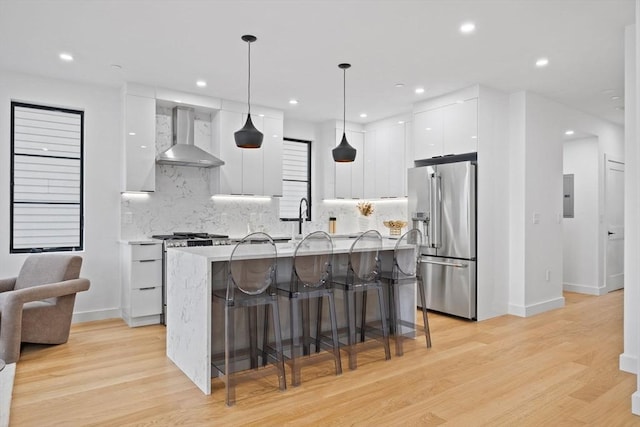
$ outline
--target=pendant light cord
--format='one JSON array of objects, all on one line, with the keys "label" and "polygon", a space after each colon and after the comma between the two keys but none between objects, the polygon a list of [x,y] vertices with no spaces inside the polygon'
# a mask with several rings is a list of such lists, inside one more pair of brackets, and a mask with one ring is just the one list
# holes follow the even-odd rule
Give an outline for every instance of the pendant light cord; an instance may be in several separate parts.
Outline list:
[{"label": "pendant light cord", "polygon": [[250,115],[250,100],[251,74],[251,55],[250,51],[251,47],[251,43],[249,40],[248,45],[248,115]]},{"label": "pendant light cord", "polygon": [[346,134],[346,69],[347,68],[343,69],[343,134]]}]

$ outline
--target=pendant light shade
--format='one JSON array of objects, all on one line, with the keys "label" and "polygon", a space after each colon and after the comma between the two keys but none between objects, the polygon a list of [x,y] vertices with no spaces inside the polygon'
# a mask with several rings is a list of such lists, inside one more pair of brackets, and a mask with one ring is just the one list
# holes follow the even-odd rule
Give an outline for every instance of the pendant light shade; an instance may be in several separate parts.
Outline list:
[{"label": "pendant light shade", "polygon": [[252,35],[243,35],[242,40],[248,43],[248,115],[244,127],[234,133],[234,136],[236,144],[239,148],[260,148],[263,140],[263,134],[258,130],[254,126],[251,119],[250,108],[250,98],[251,88],[250,84],[251,80],[251,58],[250,49],[251,43],[258,39]]},{"label": "pendant light shade", "polygon": [[346,70],[352,66],[346,62],[338,65],[343,71],[343,135],[340,144],[332,150],[333,158],[335,162],[354,162],[356,155],[356,149],[349,144],[346,137]]}]

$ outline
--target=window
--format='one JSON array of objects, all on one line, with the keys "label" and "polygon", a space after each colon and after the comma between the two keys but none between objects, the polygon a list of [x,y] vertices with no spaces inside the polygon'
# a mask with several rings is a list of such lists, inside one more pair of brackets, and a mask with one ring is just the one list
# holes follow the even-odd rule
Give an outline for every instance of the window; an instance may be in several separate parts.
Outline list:
[{"label": "window", "polygon": [[10,216],[10,253],[54,251],[74,251],[83,249],[83,147],[84,113],[81,111],[11,102],[11,163]]},{"label": "window", "polygon": [[[298,212],[301,199],[306,198],[311,204],[311,142],[302,140],[283,138],[283,196],[280,200],[280,218],[283,220],[298,220]],[[308,208],[306,219],[311,221],[311,212]]]}]

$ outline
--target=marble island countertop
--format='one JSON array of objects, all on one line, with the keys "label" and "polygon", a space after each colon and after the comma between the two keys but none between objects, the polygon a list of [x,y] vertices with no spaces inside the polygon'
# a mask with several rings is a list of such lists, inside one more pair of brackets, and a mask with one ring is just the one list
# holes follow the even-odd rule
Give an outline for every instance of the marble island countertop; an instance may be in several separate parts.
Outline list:
[{"label": "marble island countertop", "polygon": [[[228,245],[224,246],[185,247],[179,248],[168,248],[167,251],[179,251],[206,258],[207,262],[213,262],[228,261],[235,246],[236,245]],[[276,243],[277,258],[289,258],[293,257],[297,243],[291,242],[285,243]],[[338,239],[333,241],[333,254],[343,254],[348,253],[355,239]],[[252,253],[246,253],[246,259],[255,259],[262,258],[265,252],[260,250],[260,244],[255,244],[256,251]],[[382,239],[382,250],[394,250],[397,241],[390,239]],[[414,248],[408,244],[407,249]],[[304,254],[310,254],[308,251]]]}]

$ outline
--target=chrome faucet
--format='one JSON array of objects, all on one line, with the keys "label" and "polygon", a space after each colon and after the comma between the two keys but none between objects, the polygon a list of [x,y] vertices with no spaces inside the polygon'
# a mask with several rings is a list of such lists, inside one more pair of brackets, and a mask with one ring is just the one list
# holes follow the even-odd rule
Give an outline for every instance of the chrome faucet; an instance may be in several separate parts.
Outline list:
[{"label": "chrome faucet", "polygon": [[299,235],[302,235],[302,228],[303,220],[302,211],[303,213],[302,206],[304,201],[305,207],[305,218],[308,217],[308,211],[310,207],[309,203],[307,199],[303,197],[300,201],[299,206],[299,215],[298,219],[299,225]]}]

